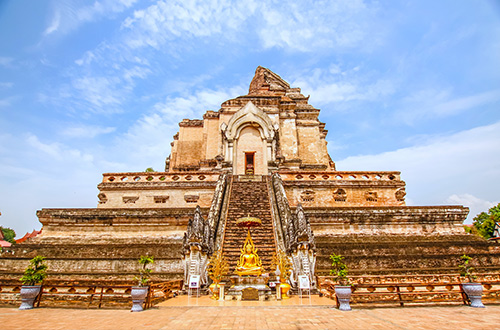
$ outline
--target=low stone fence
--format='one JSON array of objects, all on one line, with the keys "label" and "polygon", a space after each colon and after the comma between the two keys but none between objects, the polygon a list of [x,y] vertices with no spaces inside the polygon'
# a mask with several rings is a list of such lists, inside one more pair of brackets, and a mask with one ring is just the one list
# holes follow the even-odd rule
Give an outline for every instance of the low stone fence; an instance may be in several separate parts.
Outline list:
[{"label": "low stone fence", "polygon": [[145,304],[144,309],[147,309],[165,300],[175,296],[178,292],[182,291],[183,287],[183,280],[173,280],[167,282],[153,283],[150,285],[148,295]]},{"label": "low stone fence", "polygon": [[[463,290],[462,286],[462,282],[459,275],[430,275],[410,276],[402,275],[400,276],[360,276],[352,278],[352,289],[351,304],[391,304],[398,305],[402,307],[415,304],[439,304],[443,303],[469,304],[469,300]],[[483,302],[490,303],[500,303],[500,274],[479,274],[477,282],[483,284]],[[318,278],[318,286],[321,294],[337,301],[335,294],[334,286],[337,284],[332,277],[324,276]]]},{"label": "low stone fence", "polygon": [[[34,307],[66,307],[89,308],[130,308],[132,303],[131,296],[131,285],[91,285],[69,284],[43,284],[40,293],[35,300]],[[144,309],[149,308],[160,302],[172,297],[176,291],[180,291],[182,287],[182,280],[173,280],[173,281],[154,283],[150,285],[148,295],[144,304]],[[0,283],[0,305],[7,306],[19,306],[21,303],[20,291],[22,284]]]}]

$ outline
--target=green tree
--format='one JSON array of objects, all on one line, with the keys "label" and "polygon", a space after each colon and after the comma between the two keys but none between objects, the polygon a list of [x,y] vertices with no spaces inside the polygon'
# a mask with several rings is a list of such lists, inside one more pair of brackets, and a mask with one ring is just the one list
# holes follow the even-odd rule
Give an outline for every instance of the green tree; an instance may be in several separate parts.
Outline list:
[{"label": "green tree", "polygon": [[487,239],[492,237],[494,230],[496,222],[500,222],[500,202],[499,204],[489,209],[487,213],[486,212],[482,212],[476,216],[473,220],[474,229],[476,230],[479,235]]},{"label": "green tree", "polygon": [[47,273],[48,266],[44,262],[46,257],[39,256],[35,256],[30,262],[29,266],[26,269],[23,276],[20,280],[23,284],[29,286],[38,285],[47,277]]},{"label": "green tree", "polygon": [[14,230],[10,228],[2,227],[0,227],[2,231],[4,238],[4,240],[14,244],[16,243],[15,240],[16,234]]},{"label": "green tree", "polygon": [[344,262],[344,257],[340,255],[336,255],[334,252],[333,254],[329,256],[332,261],[332,269],[330,270],[330,274],[334,276],[336,281],[338,281],[340,285],[347,286],[345,285],[350,285],[350,282],[348,276],[348,268],[346,264]]},{"label": "green tree", "polygon": [[152,256],[140,256],[138,263],[143,266],[139,269],[139,272],[140,276],[135,278],[138,282],[138,286],[142,287],[147,285],[148,281],[149,283],[149,278],[152,271],[151,269],[147,268],[148,265],[154,263],[154,257]]},{"label": "green tree", "polygon": [[146,169],[145,172],[155,172],[155,170],[151,167],[150,167]]}]

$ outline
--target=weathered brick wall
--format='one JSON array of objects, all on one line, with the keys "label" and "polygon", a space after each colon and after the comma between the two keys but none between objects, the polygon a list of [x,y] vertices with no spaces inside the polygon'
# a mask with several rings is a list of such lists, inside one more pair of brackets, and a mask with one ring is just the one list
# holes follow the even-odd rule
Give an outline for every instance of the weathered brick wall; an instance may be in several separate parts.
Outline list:
[{"label": "weathered brick wall", "polygon": [[331,268],[331,261],[328,257],[333,253],[343,255],[352,275],[379,274],[387,275],[402,274],[442,274],[457,273],[461,255],[466,254],[474,258],[474,264],[478,272],[500,272],[500,247],[493,245],[485,240],[471,235],[436,235],[430,236],[390,235],[347,235],[345,236],[316,237],[317,249],[317,263],[316,268],[317,274],[328,275]]},{"label": "weathered brick wall", "polygon": [[307,207],[330,207],[363,206],[373,207],[380,206],[398,206],[405,205],[405,182],[400,179],[400,172],[367,172],[325,171],[280,171],[289,203],[294,207],[299,203]]},{"label": "weathered brick wall", "polygon": [[182,243],[180,239],[160,240],[130,239],[128,243],[111,240],[101,240],[97,243],[79,244],[68,242],[64,243],[48,242],[40,244],[34,243],[23,243],[0,255],[0,279],[5,278],[15,279],[20,278],[30,259],[37,255],[45,256],[49,269],[49,280],[88,281],[134,281],[134,277],[138,274],[139,265],[137,261],[141,255],[150,255],[155,257],[155,262],[151,267],[153,271],[153,279],[160,279],[183,278],[183,271],[181,260]]}]

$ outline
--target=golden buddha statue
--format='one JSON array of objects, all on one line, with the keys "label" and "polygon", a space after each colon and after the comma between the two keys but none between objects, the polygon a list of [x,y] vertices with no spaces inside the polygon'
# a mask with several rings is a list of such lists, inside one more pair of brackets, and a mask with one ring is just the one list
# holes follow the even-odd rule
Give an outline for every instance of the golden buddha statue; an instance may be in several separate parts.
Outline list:
[{"label": "golden buddha statue", "polygon": [[235,273],[240,276],[251,275],[256,276],[260,276],[265,268],[262,267],[262,263],[257,253],[257,249],[254,245],[250,235],[250,231],[248,231],[247,237],[242,249],[240,250],[241,252],[240,258],[236,268]]}]

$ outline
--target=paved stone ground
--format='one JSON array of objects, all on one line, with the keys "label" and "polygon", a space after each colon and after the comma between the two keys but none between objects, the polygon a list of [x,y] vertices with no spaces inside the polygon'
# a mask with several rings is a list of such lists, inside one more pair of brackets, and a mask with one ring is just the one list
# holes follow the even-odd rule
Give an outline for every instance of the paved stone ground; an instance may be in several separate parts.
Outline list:
[{"label": "paved stone ground", "polygon": [[13,308],[0,308],[0,324],[2,329],[51,329],[164,329],[168,330],[185,329],[345,329],[353,330],[360,329],[366,330],[377,329],[448,329],[452,330],[469,329],[500,329],[500,305],[491,305],[483,309],[472,308],[465,306],[435,307],[421,307],[357,309],[350,312],[342,312],[327,306],[277,306],[259,307],[245,306],[223,307],[191,306],[161,306],[139,313],[132,313],[126,310],[101,310],[40,308],[22,312]]}]

